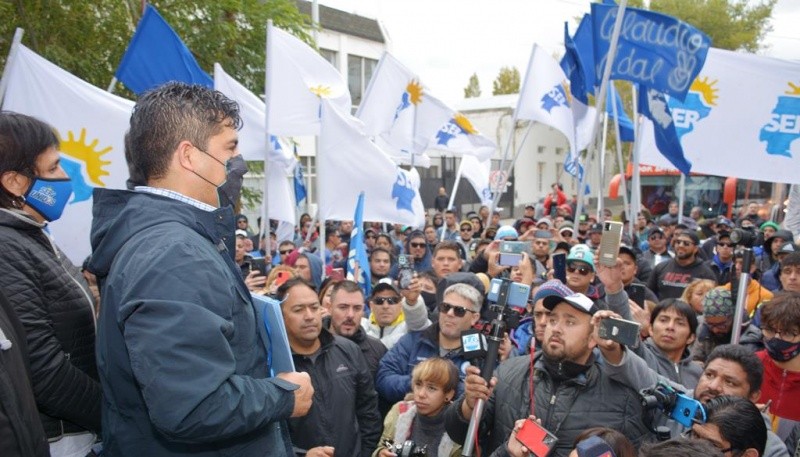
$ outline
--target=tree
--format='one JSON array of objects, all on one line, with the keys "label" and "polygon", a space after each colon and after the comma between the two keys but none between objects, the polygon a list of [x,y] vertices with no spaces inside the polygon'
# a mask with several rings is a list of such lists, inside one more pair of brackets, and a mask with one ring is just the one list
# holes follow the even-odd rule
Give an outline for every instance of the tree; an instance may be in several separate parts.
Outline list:
[{"label": "tree", "polygon": [[[4,66],[16,26],[25,29],[23,44],[62,68],[91,83],[103,88],[108,86],[142,14],[141,0],[36,0],[16,1],[0,0],[0,65]],[[262,93],[264,85],[266,25],[268,19],[272,19],[274,24],[308,41],[309,18],[298,11],[293,0],[219,0],[212,2],[201,0],[153,0],[149,1],[173,28],[196,57],[201,67],[211,75],[214,62],[219,62],[228,73],[256,93]]]},{"label": "tree", "polygon": [[[680,19],[700,29],[711,38],[713,47],[731,50],[743,50],[755,53],[761,48],[763,37],[772,29],[769,23],[776,0],[761,0],[757,2],[746,0],[652,0],[650,7],[652,11],[657,11]],[[641,7],[641,0],[637,0],[631,4]]]},{"label": "tree", "polygon": [[468,85],[464,89],[464,98],[473,98],[481,96],[481,92],[478,78],[476,73],[472,73],[474,75],[470,76]]},{"label": "tree", "polygon": [[511,94],[518,93],[520,88],[520,75],[519,70],[515,67],[502,67],[497,77],[493,82],[493,95]]}]

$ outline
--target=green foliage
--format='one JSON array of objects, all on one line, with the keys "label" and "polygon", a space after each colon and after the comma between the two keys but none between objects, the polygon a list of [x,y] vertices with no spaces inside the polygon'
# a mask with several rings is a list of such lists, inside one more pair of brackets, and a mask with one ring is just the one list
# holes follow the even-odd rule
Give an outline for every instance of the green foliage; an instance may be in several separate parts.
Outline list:
[{"label": "green foliage", "polygon": [[478,78],[476,73],[472,73],[474,75],[470,76],[468,85],[464,89],[464,98],[473,98],[481,96],[481,91]]},{"label": "green foliage", "polygon": [[515,67],[502,67],[497,77],[493,82],[493,95],[512,94],[519,93],[520,87],[520,75],[519,70]]},{"label": "green foliage", "polygon": [[[15,28],[24,28],[23,44],[57,65],[99,87],[106,88],[109,84],[142,14],[140,0],[0,0],[0,64],[4,67]],[[192,52],[204,70],[212,75],[214,62],[219,62],[227,72],[255,93],[263,93],[264,84],[266,27],[267,20],[272,19],[275,26],[282,28],[308,42],[309,18],[300,13],[293,0],[216,0],[212,2],[201,0],[154,0],[150,2],[173,28]]]}]

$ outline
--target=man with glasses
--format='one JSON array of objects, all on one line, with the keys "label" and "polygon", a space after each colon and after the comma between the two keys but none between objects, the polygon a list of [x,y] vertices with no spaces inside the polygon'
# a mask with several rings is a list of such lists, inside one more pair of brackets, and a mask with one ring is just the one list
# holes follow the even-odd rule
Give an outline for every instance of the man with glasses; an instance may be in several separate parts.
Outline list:
[{"label": "man with glasses", "polygon": [[291,241],[286,240],[280,243],[278,250],[279,256],[279,265],[285,265],[287,256],[296,249],[295,244]]},{"label": "man with glasses", "polygon": [[648,286],[661,300],[669,298],[680,298],[685,288],[695,279],[704,279],[717,280],[716,274],[701,260],[697,256],[699,237],[693,232],[688,231],[682,233],[674,238],[673,243],[676,258],[670,259],[655,266],[649,279]]},{"label": "man with glasses", "polygon": [[393,284],[391,279],[387,278],[381,279],[373,288],[369,303],[371,312],[369,318],[362,317],[360,321],[367,334],[379,339],[388,349],[392,348],[402,336],[411,331],[417,331],[427,328],[431,323],[427,316],[427,310],[424,300],[420,299],[421,287],[419,279],[414,277],[411,282],[409,288],[400,292]]},{"label": "man with glasses", "polygon": [[669,251],[667,243],[666,235],[662,229],[657,226],[653,226],[649,231],[647,237],[648,245],[648,249],[642,253],[639,259],[639,267],[640,273],[639,277],[643,282],[647,283],[655,266],[672,258],[673,253]]},{"label": "man with glasses", "polygon": [[[597,344],[606,363],[602,365],[604,373],[613,379],[638,391],[655,386],[659,382],[663,382],[706,405],[712,400],[721,396],[733,396],[743,398],[756,405],[761,393],[764,370],[757,355],[743,346],[728,344],[716,347],[709,356],[703,367],[703,371],[694,390],[688,389],[681,385],[672,382],[661,376],[641,358],[623,346],[613,341],[602,339],[596,336]],[[767,435],[766,448],[761,455],[768,457],[790,457],[786,446],[777,435],[768,430]],[[667,421],[667,425],[670,429],[674,438],[687,431],[685,427],[674,421]],[[596,328],[604,318],[613,317],[613,313],[601,312],[592,321]],[[770,419],[762,414],[762,420],[768,423]]]},{"label": "man with glasses", "polygon": [[[383,400],[392,404],[403,399],[407,393],[411,392],[411,375],[414,367],[420,362],[428,358],[437,356],[449,359],[458,367],[467,361],[462,357],[461,333],[476,324],[479,319],[483,297],[479,291],[470,285],[459,283],[449,286],[444,292],[443,299],[438,305],[439,315],[438,322],[419,332],[411,332],[401,338],[395,346],[389,350],[381,361],[376,382],[376,389]],[[460,395],[463,390],[463,373],[457,391]]]},{"label": "man with glasses", "polygon": [[716,275],[716,280],[717,284],[722,285],[730,282],[732,270],[735,244],[731,240],[729,231],[720,231],[717,235],[717,241],[713,251],[714,251],[713,257],[707,261],[708,265]]},{"label": "man with glasses", "polygon": [[468,220],[463,220],[460,224],[460,235],[457,241],[457,243],[461,246],[462,250],[461,256],[463,260],[467,261],[472,259],[469,258],[470,246],[473,240],[473,227],[472,223]]},{"label": "man with glasses", "polygon": [[410,233],[406,242],[405,251],[408,254],[413,258],[413,270],[419,273],[431,270],[432,253],[428,248],[425,233],[419,230],[415,230]]}]

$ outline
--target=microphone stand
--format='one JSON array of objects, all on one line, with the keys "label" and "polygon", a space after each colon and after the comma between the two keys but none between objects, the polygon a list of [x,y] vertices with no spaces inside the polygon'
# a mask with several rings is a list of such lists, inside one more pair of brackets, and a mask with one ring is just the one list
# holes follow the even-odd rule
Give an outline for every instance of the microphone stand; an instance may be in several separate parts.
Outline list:
[{"label": "microphone stand", "polygon": [[750,268],[753,261],[753,251],[749,248],[743,249],[742,265],[736,297],[736,303],[731,339],[731,344],[738,344],[740,339],[743,320],[743,311],[745,308],[747,296],[747,291],[750,279]]}]

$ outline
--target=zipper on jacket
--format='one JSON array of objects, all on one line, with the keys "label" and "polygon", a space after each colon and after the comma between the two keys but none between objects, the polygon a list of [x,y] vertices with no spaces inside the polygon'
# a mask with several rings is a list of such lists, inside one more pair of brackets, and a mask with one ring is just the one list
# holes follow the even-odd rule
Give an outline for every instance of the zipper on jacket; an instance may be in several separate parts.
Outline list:
[{"label": "zipper on jacket", "polygon": [[61,258],[61,254],[53,242],[50,236],[46,232],[44,234],[51,246],[58,262],[62,269],[83,294],[86,299],[88,303],[90,308],[94,326],[95,332],[97,328],[97,320],[95,306],[93,305],[93,301],[89,294],[80,284],[76,279],[67,269],[63,264]]}]

